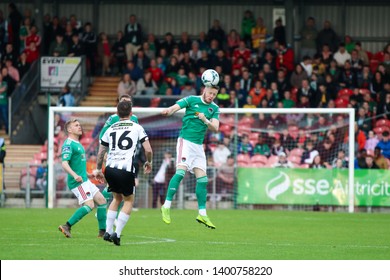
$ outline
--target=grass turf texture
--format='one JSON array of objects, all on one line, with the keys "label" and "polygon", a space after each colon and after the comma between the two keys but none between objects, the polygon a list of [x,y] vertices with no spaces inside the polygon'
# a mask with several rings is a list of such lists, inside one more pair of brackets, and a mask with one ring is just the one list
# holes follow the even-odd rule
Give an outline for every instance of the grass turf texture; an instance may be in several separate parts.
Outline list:
[{"label": "grass turf texture", "polygon": [[348,260],[390,260],[390,218],[388,214],[304,212],[231,210],[209,210],[208,214],[217,227],[216,231],[209,229],[195,221],[197,210],[171,210],[172,223],[168,226],[162,222],[159,209],[142,209],[133,213],[122,234],[120,248],[97,237],[97,222],[93,212],[72,228],[72,238],[68,239],[56,228],[73,213],[74,209],[3,209],[0,216],[1,231],[0,242],[0,259],[5,260],[74,260],[81,259],[90,260],[125,259],[134,260],[168,260],[172,259],[185,260]]}]

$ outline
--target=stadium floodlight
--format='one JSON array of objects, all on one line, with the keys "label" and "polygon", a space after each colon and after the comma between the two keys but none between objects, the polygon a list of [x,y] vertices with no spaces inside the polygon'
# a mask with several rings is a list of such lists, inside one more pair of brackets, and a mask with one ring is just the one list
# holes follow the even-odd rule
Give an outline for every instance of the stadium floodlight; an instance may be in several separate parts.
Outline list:
[{"label": "stadium floodlight", "polygon": [[[238,135],[241,135],[245,129],[249,129],[252,134],[266,133],[276,132],[281,133],[278,127],[271,129],[264,127],[248,127],[241,122],[246,116],[250,115],[259,122],[258,117],[261,115],[269,116],[277,114],[281,116],[286,116],[301,115],[305,117],[309,115],[323,116],[327,116],[329,126],[319,128],[325,134],[330,127],[335,125],[335,116],[343,115],[345,120],[345,148],[348,152],[346,156],[350,160],[347,168],[348,174],[346,179],[348,198],[348,212],[353,213],[355,202],[354,176],[355,126],[355,112],[353,108],[293,108],[289,109],[277,108],[257,109],[237,108],[221,108],[220,128],[227,126],[226,121],[228,118],[233,138]],[[86,130],[91,131],[98,126],[98,121],[104,120],[108,115],[116,112],[116,108],[112,107],[50,107],[49,111],[48,150],[48,208],[56,207],[56,182],[54,152],[54,115],[58,113],[65,117],[74,116],[80,119],[82,124]],[[181,126],[181,119],[183,110],[179,111],[176,119],[164,118],[160,117],[160,112],[165,108],[145,108],[135,107],[132,112],[137,115],[141,125],[145,125],[145,129],[151,133],[151,144],[155,151],[154,155],[160,157],[154,160],[154,164],[163,158],[159,152],[167,148],[175,150],[178,133]],[[212,188],[215,193],[215,174],[208,177],[213,179]],[[186,190],[180,190],[177,196],[185,196]],[[285,127],[290,126],[289,122],[281,125]],[[148,200],[148,192],[146,192],[144,200]],[[178,206],[183,205],[183,201],[178,201]]]}]

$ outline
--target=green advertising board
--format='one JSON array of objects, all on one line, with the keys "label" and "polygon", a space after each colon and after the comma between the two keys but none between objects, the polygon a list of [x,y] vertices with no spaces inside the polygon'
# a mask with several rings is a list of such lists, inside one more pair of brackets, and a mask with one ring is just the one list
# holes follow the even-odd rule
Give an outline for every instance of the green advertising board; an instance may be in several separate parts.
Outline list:
[{"label": "green advertising board", "polygon": [[[323,205],[348,206],[348,170],[344,169],[301,169],[267,168],[238,168],[238,192],[237,203],[242,204],[282,204],[313,205],[317,203]],[[390,170],[366,170],[360,169],[355,171],[354,181],[355,201],[355,206],[390,206]]]}]

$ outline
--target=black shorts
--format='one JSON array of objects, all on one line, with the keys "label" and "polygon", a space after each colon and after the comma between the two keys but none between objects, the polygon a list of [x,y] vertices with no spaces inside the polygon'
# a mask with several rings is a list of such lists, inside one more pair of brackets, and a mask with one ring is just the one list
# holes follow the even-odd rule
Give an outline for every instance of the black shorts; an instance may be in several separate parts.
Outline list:
[{"label": "black shorts", "polygon": [[105,172],[105,177],[108,184],[108,191],[117,193],[122,194],[126,196],[132,195],[134,193],[135,183],[135,176],[133,173],[123,170],[118,169],[116,168],[106,167]]}]

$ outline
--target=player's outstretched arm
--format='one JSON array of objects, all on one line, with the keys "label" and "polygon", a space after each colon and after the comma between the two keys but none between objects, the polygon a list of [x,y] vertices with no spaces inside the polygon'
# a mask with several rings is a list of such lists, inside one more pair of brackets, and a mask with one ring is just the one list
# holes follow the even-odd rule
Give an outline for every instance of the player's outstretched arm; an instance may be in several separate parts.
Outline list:
[{"label": "player's outstretched arm", "polygon": [[181,109],[179,105],[177,104],[175,104],[173,105],[168,108],[165,109],[160,113],[164,116],[170,116]]},{"label": "player's outstretched arm", "polygon": [[70,166],[68,161],[62,161],[62,166],[65,171],[74,178],[77,182],[81,183],[83,182],[82,177],[75,173]]}]

